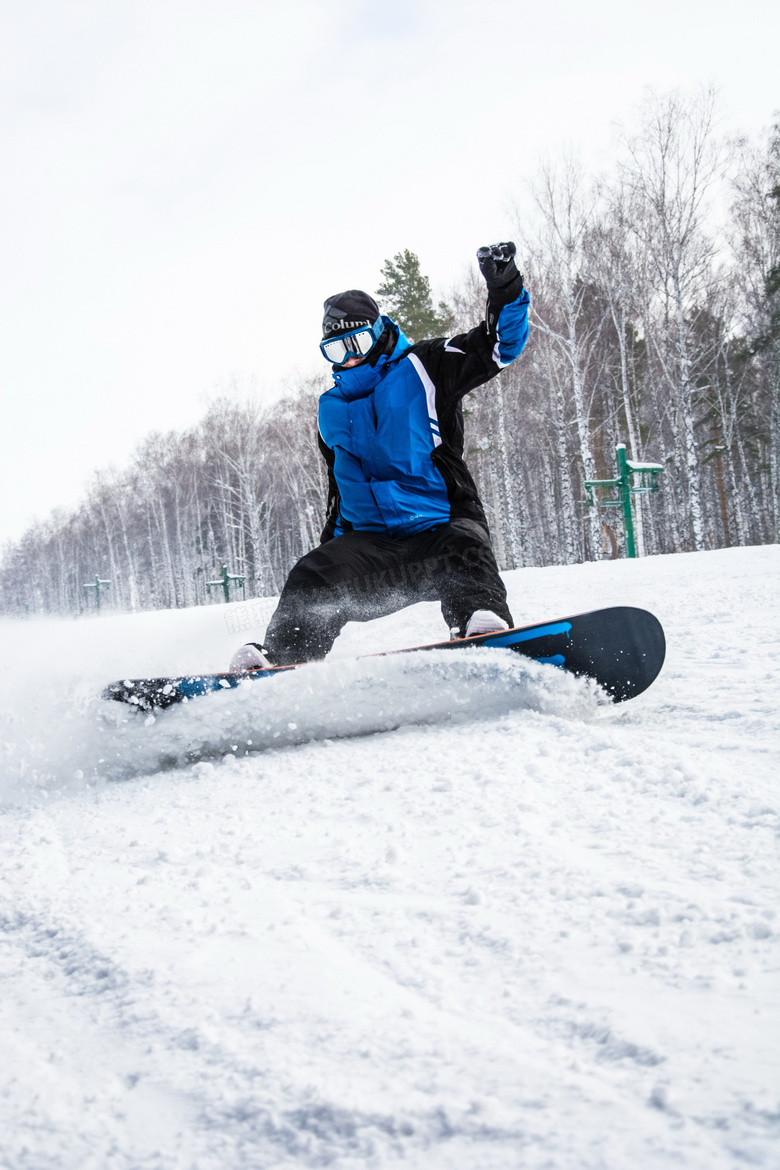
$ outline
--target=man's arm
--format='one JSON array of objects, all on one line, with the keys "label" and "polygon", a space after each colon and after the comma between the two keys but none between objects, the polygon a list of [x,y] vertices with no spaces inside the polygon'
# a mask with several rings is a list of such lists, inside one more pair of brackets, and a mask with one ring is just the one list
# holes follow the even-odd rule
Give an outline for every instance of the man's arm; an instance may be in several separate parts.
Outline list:
[{"label": "man's arm", "polygon": [[437,407],[441,413],[456,405],[465,394],[486,382],[507,366],[522,352],[528,337],[528,309],[530,300],[515,262],[515,245],[510,242],[478,249],[477,257],[488,291],[485,320],[472,330],[448,339],[439,339],[423,342],[411,350],[419,356],[436,387]]},{"label": "man's arm", "polygon": [[318,446],[327,466],[328,484],[325,524],[320,537],[320,544],[326,543],[336,535],[336,530],[339,523],[340,497],[334,473],[334,452],[324,441],[320,433],[318,435]]}]

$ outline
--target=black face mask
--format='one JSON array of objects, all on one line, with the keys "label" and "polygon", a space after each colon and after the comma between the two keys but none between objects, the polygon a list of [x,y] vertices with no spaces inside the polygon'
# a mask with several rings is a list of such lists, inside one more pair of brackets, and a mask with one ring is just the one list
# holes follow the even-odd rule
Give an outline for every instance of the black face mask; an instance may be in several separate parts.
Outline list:
[{"label": "black face mask", "polygon": [[386,325],[384,330],[376,344],[368,357],[367,362],[370,366],[375,367],[377,363],[382,356],[390,356],[397,342],[398,336],[396,330],[389,325]]}]

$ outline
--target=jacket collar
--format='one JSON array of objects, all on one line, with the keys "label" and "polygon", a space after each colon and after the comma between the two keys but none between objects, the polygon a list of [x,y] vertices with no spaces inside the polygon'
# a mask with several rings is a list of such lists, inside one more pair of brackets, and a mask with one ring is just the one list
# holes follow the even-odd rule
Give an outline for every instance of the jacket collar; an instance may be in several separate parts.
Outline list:
[{"label": "jacket collar", "polygon": [[396,341],[390,353],[383,353],[372,367],[366,362],[347,369],[342,369],[334,372],[334,389],[342,397],[349,400],[365,396],[373,391],[386,374],[390,365],[400,359],[411,347],[411,343],[397,324],[388,317],[383,316],[382,321],[393,329],[396,335]]}]

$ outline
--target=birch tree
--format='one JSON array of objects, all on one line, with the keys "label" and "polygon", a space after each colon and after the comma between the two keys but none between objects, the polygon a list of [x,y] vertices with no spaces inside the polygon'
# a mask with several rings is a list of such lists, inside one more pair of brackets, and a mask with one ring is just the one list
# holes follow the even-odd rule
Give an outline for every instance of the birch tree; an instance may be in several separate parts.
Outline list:
[{"label": "birch tree", "polygon": [[701,355],[696,351],[695,328],[697,314],[711,282],[716,246],[706,227],[709,197],[722,172],[722,146],[715,133],[715,95],[710,90],[692,98],[676,93],[665,96],[652,95],[645,104],[640,132],[626,139],[627,158],[622,174],[634,198],[633,229],[645,252],[653,285],[651,302],[655,310],[651,335],[657,361],[674,403],[673,423],[679,472],[686,476],[686,501],[693,549],[704,548],[705,539],[696,433],[696,364]]},{"label": "birch tree", "polygon": [[[591,433],[590,407],[595,353],[604,324],[604,315],[594,308],[593,288],[588,265],[590,236],[593,230],[594,199],[580,163],[571,156],[563,155],[557,165],[543,164],[537,181],[531,184],[531,193],[541,217],[541,228],[534,238],[524,233],[524,247],[529,258],[531,283],[536,289],[531,308],[531,322],[553,345],[561,360],[550,364],[551,378],[556,387],[556,403],[559,429],[565,428],[565,398],[572,404],[577,437],[577,454],[582,480],[598,478]],[[586,520],[591,558],[598,559],[601,547],[600,521],[595,509],[589,509]],[[584,498],[584,488],[579,484],[580,499]],[[562,434],[558,448],[564,447]]]},{"label": "birch tree", "polygon": [[765,150],[744,143],[734,184],[735,198],[732,207],[732,223],[731,236],[735,254],[735,282],[742,296],[743,325],[767,400],[767,440],[770,488],[771,539],[780,540],[780,122],[773,127]]}]

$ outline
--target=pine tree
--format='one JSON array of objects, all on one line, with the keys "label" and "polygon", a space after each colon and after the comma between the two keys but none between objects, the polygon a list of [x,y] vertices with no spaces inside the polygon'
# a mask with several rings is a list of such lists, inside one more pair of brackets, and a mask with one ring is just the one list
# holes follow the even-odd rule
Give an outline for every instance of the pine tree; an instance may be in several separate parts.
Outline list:
[{"label": "pine tree", "polygon": [[438,312],[434,310],[429,279],[420,272],[420,263],[417,255],[406,249],[383,263],[381,273],[384,279],[377,291],[377,297],[381,299],[385,310],[411,340],[418,341],[424,338],[447,335],[451,324],[451,313],[445,302],[439,301]]}]

